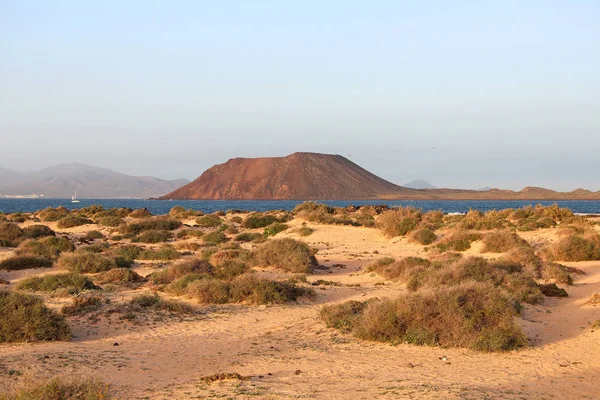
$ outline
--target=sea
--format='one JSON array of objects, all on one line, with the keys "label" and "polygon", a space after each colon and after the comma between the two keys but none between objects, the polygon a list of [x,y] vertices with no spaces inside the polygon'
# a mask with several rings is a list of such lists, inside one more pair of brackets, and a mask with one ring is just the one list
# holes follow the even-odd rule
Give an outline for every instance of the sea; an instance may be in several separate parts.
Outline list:
[{"label": "sea", "polygon": [[[238,210],[257,211],[280,210],[290,210],[304,201],[280,200],[158,200],[134,199],[80,199],[80,203],[72,203],[70,199],[30,198],[1,198],[0,203],[0,212],[6,213],[21,212],[33,212],[49,207],[63,206],[69,209],[76,209],[93,205],[102,205],[105,209],[112,208],[129,208],[133,209],[146,208],[154,215],[167,214],[171,208],[177,206],[209,213],[217,211]],[[426,211],[433,210],[440,210],[445,213],[465,213],[471,209],[480,211],[499,210],[509,208],[518,208],[529,205],[541,204],[546,206],[554,204],[571,209],[576,214],[600,214],[600,201],[532,201],[498,200],[457,201],[443,200],[397,200],[393,201],[375,200],[314,200],[320,203],[340,207],[366,205],[387,205],[391,207],[404,206],[412,206]]]}]

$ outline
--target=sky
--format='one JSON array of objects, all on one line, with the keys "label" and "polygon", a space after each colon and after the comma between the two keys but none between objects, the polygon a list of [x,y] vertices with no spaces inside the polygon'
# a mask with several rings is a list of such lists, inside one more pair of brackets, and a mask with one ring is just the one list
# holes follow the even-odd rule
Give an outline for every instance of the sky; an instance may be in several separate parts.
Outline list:
[{"label": "sky", "polygon": [[591,0],[457,1],[270,1],[134,0],[122,1],[0,0],[0,167],[21,171],[37,170],[50,165],[78,161],[135,175],[193,179],[211,166],[234,157],[282,156],[298,151],[341,154],[383,178],[399,184],[422,178],[438,187],[477,188],[487,186],[519,190],[526,186],[542,186],[558,190],[600,189],[600,2]]}]

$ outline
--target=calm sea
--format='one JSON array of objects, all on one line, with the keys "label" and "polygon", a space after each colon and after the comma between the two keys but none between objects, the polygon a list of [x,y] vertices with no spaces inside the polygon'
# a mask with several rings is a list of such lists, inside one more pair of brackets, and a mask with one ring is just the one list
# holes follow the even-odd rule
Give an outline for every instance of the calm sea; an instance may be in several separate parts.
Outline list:
[{"label": "calm sea", "polygon": [[[166,214],[173,206],[181,206],[187,209],[199,210],[208,213],[233,209],[255,211],[264,211],[278,209],[290,210],[303,201],[259,201],[245,200],[241,201],[225,200],[220,201],[204,200],[189,200],[185,201],[173,200],[168,201],[133,199],[80,199],[80,203],[71,203],[70,199],[0,199],[0,212],[8,213],[17,212],[31,212],[43,209],[50,206],[54,207],[63,206],[70,209],[75,209],[96,204],[101,205],[105,208],[124,207],[135,209],[146,207],[152,214]],[[333,206],[363,205],[367,204],[376,205],[385,204],[389,206],[412,206],[425,210],[441,210],[446,213],[466,212],[470,209],[485,211],[494,209],[517,208],[524,206],[537,204],[550,205],[556,203],[563,207],[570,208],[574,213],[593,214],[600,214],[600,201],[494,201],[490,200],[482,201],[438,201],[434,200],[412,201],[351,200],[335,201],[318,201]]]}]

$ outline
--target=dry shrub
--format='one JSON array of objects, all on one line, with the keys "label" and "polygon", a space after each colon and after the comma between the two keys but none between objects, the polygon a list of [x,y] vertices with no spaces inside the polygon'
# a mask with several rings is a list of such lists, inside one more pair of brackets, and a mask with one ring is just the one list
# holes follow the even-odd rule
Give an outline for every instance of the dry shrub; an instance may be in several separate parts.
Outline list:
[{"label": "dry shrub", "polygon": [[55,236],[55,232],[52,229],[45,225],[32,225],[22,229],[23,237],[29,239],[33,239],[50,236]]},{"label": "dry shrub", "polygon": [[250,215],[243,221],[242,226],[244,228],[250,229],[263,228],[280,221],[273,215],[265,215],[261,213],[255,213]]},{"label": "dry shrub", "polygon": [[240,242],[263,242],[265,239],[263,235],[259,233],[244,232],[236,236],[234,240]]},{"label": "dry shrub", "polygon": [[207,234],[202,237],[203,243],[207,245],[217,245],[228,241],[229,239],[223,232],[219,231],[214,231]]},{"label": "dry shrub", "polygon": [[55,378],[44,382],[27,385],[6,394],[0,394],[0,400],[32,400],[36,399],[49,400],[108,400],[112,398],[107,384],[94,378],[70,379]]},{"label": "dry shrub", "polygon": [[125,223],[124,219],[118,216],[106,216],[97,219],[96,222],[99,225],[109,227],[118,227],[124,224]]},{"label": "dry shrub", "polygon": [[0,270],[6,270],[11,271],[38,268],[47,268],[52,267],[53,263],[50,259],[43,257],[36,256],[30,255],[18,255],[6,259],[0,262]]},{"label": "dry shrub", "polygon": [[544,279],[547,282],[552,281],[558,283],[562,283],[572,285],[573,281],[569,268],[560,264],[551,262],[543,263],[540,269],[540,278]]},{"label": "dry shrub", "polygon": [[195,252],[204,246],[196,242],[190,241],[179,241],[174,244],[175,248],[179,250],[183,250],[189,252]]},{"label": "dry shrub", "polygon": [[180,258],[183,254],[179,252],[171,245],[164,245],[157,249],[143,249],[139,254],[138,258],[142,260],[172,260]]},{"label": "dry shrub", "polygon": [[521,247],[527,247],[529,246],[527,242],[516,234],[505,230],[498,230],[491,232],[484,235],[482,240],[484,245],[482,252],[497,253],[501,253],[509,251],[514,248]]},{"label": "dry shrub", "polygon": [[0,247],[13,247],[17,246],[24,237],[23,230],[17,225],[13,223],[9,222],[0,222]]},{"label": "dry shrub", "polygon": [[56,260],[62,252],[66,252],[75,250],[75,246],[71,240],[65,237],[43,237],[45,238],[23,241],[15,251],[17,255],[29,255],[47,258],[49,259]]},{"label": "dry shrub", "polygon": [[522,266],[524,271],[525,271],[533,277],[536,278],[541,278],[541,270],[543,263],[542,259],[536,255],[533,249],[529,247],[520,246],[512,249],[500,259],[505,262],[511,262]]},{"label": "dry shrub", "polygon": [[196,219],[196,224],[201,227],[216,227],[221,226],[222,222],[221,218],[217,215],[213,214],[206,214],[208,215],[201,216]]},{"label": "dry shrub", "polygon": [[419,345],[437,345],[445,347],[462,347],[482,351],[506,351],[522,347],[527,344],[527,339],[521,330],[513,321],[519,310],[518,305],[505,296],[491,285],[471,282],[441,290],[415,293],[393,300],[387,299],[360,304],[355,302],[323,307],[320,315],[327,325],[348,332],[362,339],[394,343],[407,343]]},{"label": "dry shrub", "polygon": [[239,248],[241,249],[228,249],[220,250],[214,253],[210,256],[209,261],[212,265],[219,266],[225,262],[233,260],[237,260],[243,262],[249,262],[252,253],[248,250]]},{"label": "dry shrub", "polygon": [[187,228],[181,230],[177,232],[177,239],[194,238],[199,238],[203,236],[204,232],[199,229]]},{"label": "dry shrub", "polygon": [[253,263],[256,265],[274,267],[288,272],[299,273],[308,273],[312,272],[313,268],[317,266],[317,261],[308,245],[302,242],[289,238],[272,240],[262,245],[253,252]]},{"label": "dry shrub", "polygon": [[279,233],[284,231],[288,229],[290,227],[286,224],[282,223],[274,223],[263,229],[263,236],[265,237],[269,237],[277,235]]},{"label": "dry shrub", "polygon": [[468,250],[473,242],[481,239],[481,234],[464,231],[456,231],[441,239],[436,247],[442,251],[457,251],[459,252]]},{"label": "dry shrub", "polygon": [[135,286],[135,284],[141,283],[145,281],[145,278],[128,268],[116,268],[99,274],[94,280],[101,284],[108,283],[119,284],[123,284],[129,286]]},{"label": "dry shrub", "polygon": [[507,209],[499,211],[495,210],[491,210],[484,213],[477,210],[470,210],[462,220],[458,226],[462,229],[483,230],[500,229],[510,225],[511,224],[507,221],[508,213]]},{"label": "dry shrub", "polygon": [[167,231],[161,230],[149,230],[143,232],[138,236],[132,239],[132,242],[153,243],[167,242],[173,237],[171,233]]},{"label": "dry shrub", "polygon": [[63,218],[69,214],[69,210],[63,207],[54,208],[49,207],[39,212],[38,217],[43,221],[50,222],[54,222],[59,220]]},{"label": "dry shrub", "polygon": [[304,237],[311,235],[315,231],[313,228],[305,226],[304,226],[294,231],[297,233],[301,236]]},{"label": "dry shrub", "polygon": [[586,302],[585,304],[594,305],[600,305],[600,293],[594,293]]},{"label": "dry shrub", "polygon": [[563,289],[558,287],[555,283],[550,283],[552,284],[545,284],[539,285],[539,287],[542,293],[543,294],[548,297],[568,297],[568,293]]},{"label": "dry shrub", "polygon": [[129,303],[130,310],[134,312],[149,311],[167,311],[175,313],[194,313],[196,312],[195,308],[179,301],[173,300],[166,300],[160,297],[156,294],[145,294],[139,295],[131,299]]},{"label": "dry shrub", "polygon": [[57,227],[61,229],[70,228],[87,224],[91,224],[94,222],[86,217],[70,214],[61,219],[57,223]]},{"label": "dry shrub", "polygon": [[72,272],[85,273],[94,273],[107,271],[111,269],[119,267],[116,258],[108,257],[102,254],[87,252],[76,252],[72,253],[63,253],[59,259],[58,263],[61,268],[66,269]]},{"label": "dry shrub", "polygon": [[423,214],[421,210],[411,207],[398,207],[400,208],[387,211],[382,214],[378,217],[376,225],[387,237],[404,236],[416,228],[421,221]]},{"label": "dry shrub", "polygon": [[197,259],[188,259],[159,271],[154,272],[148,276],[149,280],[154,284],[168,284],[179,278],[189,274],[210,275],[212,272],[214,267],[209,263],[203,260]]},{"label": "dry shrub", "polygon": [[0,342],[31,342],[61,340],[69,340],[71,336],[70,330],[63,316],[47,308],[40,297],[28,294],[20,293],[4,290],[0,290],[0,314],[2,317],[2,323],[0,323]]},{"label": "dry shrub", "polygon": [[544,255],[551,260],[558,261],[581,261],[600,260],[600,236],[595,234],[587,237],[575,236],[568,236],[563,238],[558,242],[545,249]]},{"label": "dry shrub", "polygon": [[62,273],[58,274],[51,274],[39,276],[35,276],[24,279],[17,284],[16,288],[20,290],[38,291],[45,292],[53,292],[60,290],[66,294],[75,294],[85,290],[95,290],[99,289],[90,279],[83,275],[76,273]]},{"label": "dry shrub", "polygon": [[138,235],[142,232],[147,231],[170,231],[178,229],[182,227],[181,221],[175,219],[163,217],[155,217],[147,219],[127,225],[127,233],[132,234]]},{"label": "dry shrub", "polygon": [[386,278],[386,279],[395,280],[399,279],[407,282],[411,275],[417,271],[415,270],[427,269],[432,264],[428,260],[416,257],[408,257],[397,261],[391,258],[386,258],[379,260],[370,266],[370,270]]},{"label": "dry shrub", "polygon": [[72,299],[72,304],[63,306],[62,310],[61,310],[64,315],[71,316],[79,316],[87,314],[96,311],[100,309],[103,303],[102,298],[98,296],[86,296],[76,297]]},{"label": "dry shrub", "polygon": [[428,245],[434,243],[437,238],[436,234],[432,230],[428,228],[423,228],[413,231],[410,235],[410,240],[413,242],[418,243],[422,245]]},{"label": "dry shrub", "polygon": [[348,216],[345,209],[337,207],[333,207],[318,203],[312,202],[307,202],[297,205],[292,212],[298,217],[312,222],[324,224],[347,225],[351,225],[358,226],[362,224],[355,220],[354,220]]}]

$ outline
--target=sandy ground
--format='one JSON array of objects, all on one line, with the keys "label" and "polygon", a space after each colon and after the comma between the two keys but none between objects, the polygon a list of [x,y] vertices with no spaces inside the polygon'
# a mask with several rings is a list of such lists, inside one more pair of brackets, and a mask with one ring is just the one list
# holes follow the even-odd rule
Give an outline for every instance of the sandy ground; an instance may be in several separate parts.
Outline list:
[{"label": "sandy ground", "polygon": [[[600,307],[584,304],[591,295],[600,292],[600,262],[565,263],[585,271],[587,275],[575,276],[575,285],[566,287],[570,297],[563,299],[547,299],[540,305],[526,307],[521,323],[531,340],[531,348],[503,354],[483,354],[468,350],[433,348],[365,342],[327,328],[318,318],[319,309],[325,304],[376,297],[396,296],[404,292],[404,287],[362,271],[369,262],[385,256],[427,255],[423,247],[399,238],[387,239],[374,229],[310,224],[316,231],[302,240],[319,249],[317,256],[321,263],[331,268],[308,278],[340,281],[342,286],[316,287],[317,298],[283,306],[241,306],[204,307],[199,315],[138,323],[110,320],[69,319],[76,337],[70,342],[0,345],[0,386],[13,384],[18,380],[1,371],[20,370],[25,380],[56,375],[92,375],[109,382],[116,397],[126,399],[166,399],[253,398],[276,399],[302,398],[315,399],[565,399],[600,399],[600,331],[592,331],[590,323],[600,318]],[[207,384],[200,381],[201,377],[223,372],[235,372],[251,378],[243,381],[232,379]],[[552,229],[522,235],[528,240],[541,243],[556,240]],[[25,276],[45,271],[0,272],[0,278],[15,282]],[[480,255],[481,244],[475,243],[469,253]],[[290,222],[292,229],[300,226],[300,220]],[[300,237],[286,231],[281,236]],[[57,305],[63,300],[51,299],[50,303]],[[0,259],[11,252],[1,251]],[[498,258],[498,253],[483,255]]]}]

